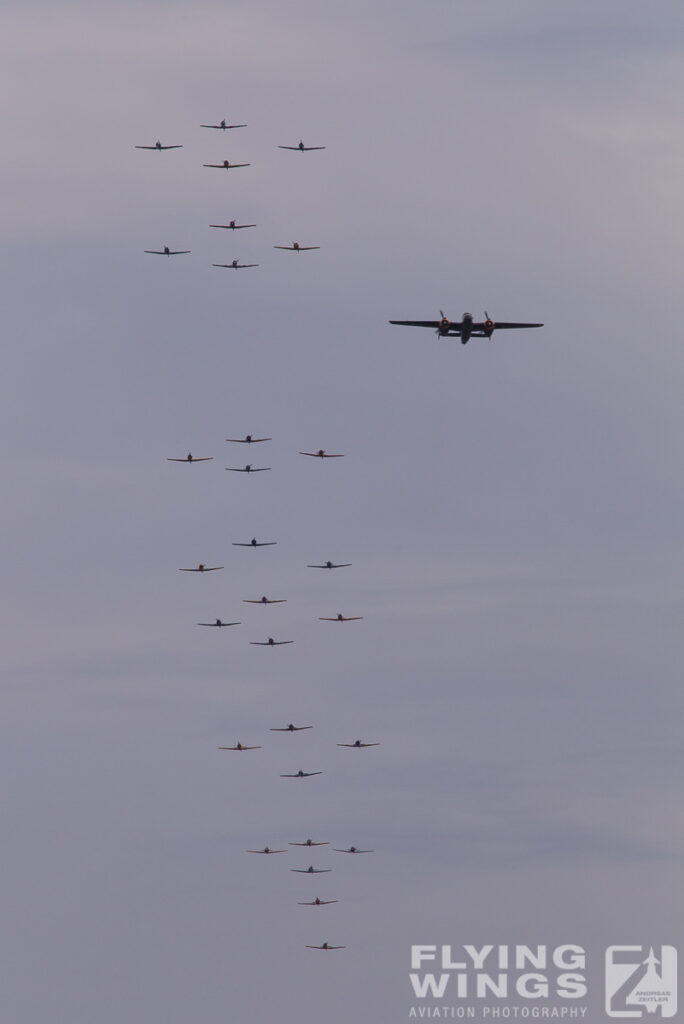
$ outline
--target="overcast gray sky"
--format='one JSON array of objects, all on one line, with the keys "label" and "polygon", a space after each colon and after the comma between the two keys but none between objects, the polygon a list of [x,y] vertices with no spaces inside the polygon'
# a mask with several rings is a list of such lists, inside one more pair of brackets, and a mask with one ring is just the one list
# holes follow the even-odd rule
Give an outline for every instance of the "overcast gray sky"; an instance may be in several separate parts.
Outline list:
[{"label": "overcast gray sky", "polygon": [[[10,6],[2,38],[4,281],[5,676],[2,723],[5,794],[4,988],[11,1024],[116,1022],[405,1020],[412,1002],[408,976],[411,943],[580,942],[599,959],[607,942],[675,943],[681,938],[682,806],[681,684],[683,436],[681,316],[684,12],[675,0],[515,0],[400,2],[113,3]],[[386,322],[486,310],[496,319],[544,321],[544,329],[461,343]],[[243,851],[309,837],[374,849],[363,859],[327,852],[252,858]],[[274,439],[247,451],[223,440],[250,432]],[[192,255],[151,261],[142,251],[168,244]],[[335,869],[320,881],[289,873],[312,862]],[[223,471],[247,461],[274,468],[253,478]],[[259,226],[238,234],[209,229],[234,217]],[[260,268],[233,274],[210,266],[237,257]],[[199,561],[227,567],[206,577],[176,572]],[[249,127],[221,134],[198,127],[224,118]],[[252,166],[226,174],[201,167],[226,158]],[[302,155],[275,148],[301,139],[326,151]],[[323,447],[346,458],[322,463],[296,453]],[[296,239],[321,251],[296,255],[271,248]],[[215,460],[191,467],[165,461],[191,451]],[[267,731],[291,721],[316,727],[295,737]],[[354,563],[334,574],[305,568],[324,559]],[[271,635],[296,644],[271,651],[248,644]],[[278,778],[299,767],[325,773],[302,783]],[[255,536],[279,544],[253,552],[231,546]],[[348,946],[336,956],[302,948],[323,940]],[[265,593],[288,601],[266,609],[241,603]],[[295,905],[316,895],[341,901],[319,911]],[[263,746],[247,755],[216,750],[238,740]],[[317,620],[340,611],[365,618],[342,626]],[[218,616],[243,624],[224,631],[196,627]],[[160,154],[133,148],[157,140],[184,148]],[[379,739],[373,750],[347,751],[336,742]],[[598,984],[589,1002],[599,1020]]]}]

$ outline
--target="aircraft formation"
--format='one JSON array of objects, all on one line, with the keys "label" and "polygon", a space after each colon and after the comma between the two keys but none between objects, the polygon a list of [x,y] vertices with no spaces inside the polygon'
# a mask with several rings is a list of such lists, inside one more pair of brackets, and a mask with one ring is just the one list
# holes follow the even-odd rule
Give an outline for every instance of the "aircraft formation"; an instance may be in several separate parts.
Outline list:
[{"label": "aircraft formation", "polygon": [[[485,320],[477,321],[467,312],[459,321],[452,321],[440,310],[440,320],[390,320],[389,324],[432,329],[439,338],[459,338],[463,346],[472,338],[491,338],[497,330],[538,328],[544,324],[492,320],[485,310]],[[258,846],[261,836],[255,845],[242,847],[247,853],[264,856],[289,853],[288,847],[316,849],[329,847],[333,854],[374,854],[374,848],[352,845],[334,848],[329,840],[307,838],[302,841],[289,840],[282,846]],[[325,786],[330,773],[327,765],[308,764],[302,757],[300,764],[279,773],[280,778],[297,782],[279,783],[285,792],[282,799],[287,800],[292,786]],[[265,744],[236,742],[218,747],[221,751],[258,758]],[[239,634],[241,621],[217,617],[212,621],[198,621],[195,626],[219,629],[230,626],[229,635]],[[297,451],[299,455],[322,461],[345,458],[345,452],[312,448]],[[329,745],[341,748],[363,750],[379,746],[381,741],[374,739],[349,741],[341,737]],[[274,647],[295,645],[296,637],[268,637],[264,639],[249,639],[249,646]],[[294,734],[314,729],[314,723],[297,724],[291,723],[267,727],[269,732]],[[241,602],[251,605],[281,605],[287,602],[288,596],[240,597]],[[248,161],[233,162],[225,158],[217,162],[203,163],[204,168],[228,171],[251,167]],[[232,218],[226,223],[212,223],[209,228],[236,231],[257,228],[257,224]],[[223,439],[228,443],[250,445],[271,442],[272,437],[247,434]],[[243,466],[224,466],[226,471],[248,475],[270,471],[275,467],[247,463]],[[263,540],[252,539],[231,541],[231,546],[256,549],[273,547],[279,542],[273,539]],[[294,241],[290,245],[274,244],[271,248],[299,253],[319,250],[322,246]],[[244,262],[235,257],[224,263],[212,263],[212,267],[232,270],[258,268],[260,263]],[[321,622],[360,622],[364,615],[338,613],[318,615]],[[289,868],[291,872],[309,875],[331,873],[334,867],[311,864]],[[223,570],[225,566],[201,562],[196,566],[179,567],[179,572],[202,574]],[[327,896],[297,901],[297,906],[322,907],[338,903],[337,896]],[[306,564],[306,568],[331,570],[352,567],[353,563],[328,560]],[[189,451],[186,457],[168,456],[167,461],[186,464],[214,461],[214,455],[193,456]],[[217,130],[223,135],[227,130],[245,128],[247,124],[233,124],[222,120],[213,124],[202,124],[202,128]],[[305,153],[327,147],[305,145],[302,139],[295,145],[278,145],[279,149]],[[305,948],[328,951],[347,949],[346,945],[326,942],[307,943]],[[159,152],[183,148],[181,144],[165,145],[158,141],[153,145],[139,145],[134,148]],[[164,245],[157,250],[143,250],[147,254],[171,256],[191,253],[191,250],[176,250]],[[279,660],[280,656],[264,656],[269,665]],[[302,740],[280,741],[273,738],[273,743],[299,744]],[[268,561],[268,553],[253,559],[263,565],[262,557]],[[351,636],[359,626],[341,632]],[[363,760],[374,755],[358,755]],[[357,755],[350,755],[353,762]]]}]

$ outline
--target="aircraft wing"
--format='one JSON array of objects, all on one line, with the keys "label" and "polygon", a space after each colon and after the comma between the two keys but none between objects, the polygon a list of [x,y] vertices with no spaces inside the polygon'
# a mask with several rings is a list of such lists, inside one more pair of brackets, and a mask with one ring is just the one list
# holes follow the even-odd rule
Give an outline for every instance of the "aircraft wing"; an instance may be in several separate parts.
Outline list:
[{"label": "aircraft wing", "polygon": [[[441,327],[443,321],[394,321],[390,320],[389,323],[395,325],[414,326],[418,327],[431,328],[436,330]],[[451,323],[449,329],[460,333],[460,324],[455,324]],[[473,327],[483,328],[482,324],[478,325],[473,325]]]},{"label": "aircraft wing", "polygon": [[[526,329],[544,326],[542,323],[529,323],[511,322],[495,321],[493,330],[508,329]],[[473,323],[472,328],[473,333],[478,332],[484,332],[486,327],[486,323],[481,322],[477,323]],[[450,329],[457,325],[452,324]]]}]

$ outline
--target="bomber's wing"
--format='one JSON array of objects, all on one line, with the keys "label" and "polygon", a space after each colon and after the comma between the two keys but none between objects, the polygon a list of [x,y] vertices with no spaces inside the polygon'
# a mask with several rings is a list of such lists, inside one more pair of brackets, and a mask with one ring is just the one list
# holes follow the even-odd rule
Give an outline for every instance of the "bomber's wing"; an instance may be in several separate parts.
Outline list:
[{"label": "bomber's wing", "polygon": [[503,329],[525,329],[543,327],[544,323],[503,322],[498,320],[491,322],[491,326],[486,322],[474,322],[472,326],[472,334],[484,334]]},{"label": "bomber's wing", "polygon": [[[436,330],[443,326],[442,321],[396,321],[390,320],[389,324],[430,328]],[[460,334],[460,323],[450,323],[449,330]]]}]

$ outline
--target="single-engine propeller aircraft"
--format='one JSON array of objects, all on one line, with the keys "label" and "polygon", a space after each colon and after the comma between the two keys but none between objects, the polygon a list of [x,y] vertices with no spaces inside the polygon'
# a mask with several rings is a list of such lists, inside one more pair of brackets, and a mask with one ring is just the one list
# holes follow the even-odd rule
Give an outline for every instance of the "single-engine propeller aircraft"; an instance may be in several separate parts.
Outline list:
[{"label": "single-engine propeller aircraft", "polygon": [[275,646],[280,645],[291,644],[295,642],[291,640],[285,641],[277,641],[273,638],[269,637],[266,641],[250,642],[251,645]]},{"label": "single-engine propeller aircraft", "polygon": [[322,774],[322,771],[306,772],[300,769],[297,773],[281,773],[280,777],[285,777],[300,778],[309,777],[315,775]]},{"label": "single-engine propeller aircraft", "polygon": [[241,467],[237,468],[233,467],[225,467],[226,471],[233,471],[247,473],[252,473],[256,472],[267,471],[271,469],[271,467],[253,467],[252,464],[246,464],[245,467]]},{"label": "single-engine propeller aircraft", "polygon": [[262,442],[269,441],[273,438],[267,437],[256,438],[249,434],[243,438],[237,439],[229,438],[231,439],[224,439],[228,442],[239,443],[244,443],[249,444]]},{"label": "single-engine propeller aircraft", "polygon": [[167,256],[181,254],[186,254],[191,252],[190,250],[174,251],[170,250],[169,246],[164,246],[162,250],[145,250],[144,252],[148,254],[158,254]]},{"label": "single-engine propeller aircraft", "polygon": [[257,224],[237,224],[235,220],[231,220],[227,225],[219,224],[213,224],[209,227],[216,228],[221,228],[235,230],[255,227]]},{"label": "single-engine propeller aircraft", "polygon": [[310,725],[300,727],[296,726],[290,722],[286,727],[271,727],[269,731],[276,731],[291,732],[300,731],[310,729],[314,727]]},{"label": "single-engine propeller aircraft", "polygon": [[292,845],[306,847],[312,847],[326,845],[330,845],[329,842],[316,842],[308,838],[305,842],[291,842],[287,845]]},{"label": "single-engine propeller aircraft", "polygon": [[197,625],[201,626],[216,627],[224,627],[237,625],[242,623],[240,622],[224,622],[218,617],[215,622],[211,623],[198,623]]},{"label": "single-engine propeller aircraft", "polygon": [[308,948],[324,950],[334,950],[343,949],[347,946],[337,945],[339,946],[331,945],[327,942],[325,942],[322,944],[317,946],[315,945],[306,945],[305,948]]},{"label": "single-engine propeller aircraft", "polygon": [[224,750],[229,750],[242,751],[256,749],[261,749],[261,746],[247,746],[243,745],[238,741],[236,745],[231,747],[229,746],[222,746],[217,749]]},{"label": "single-engine propeller aircraft", "polygon": [[319,621],[338,621],[342,622],[351,621],[358,621],[364,617],[359,616],[355,616],[349,617],[345,616],[341,613],[338,613],[337,616],[331,617],[319,617]]},{"label": "single-engine propeller aircraft", "polygon": [[275,854],[284,852],[288,852],[283,849],[274,850],[266,846],[260,850],[247,850],[246,852],[258,854]]},{"label": "single-engine propeller aircraft", "polygon": [[474,320],[472,314],[464,313],[460,322],[451,321],[445,316],[444,311],[440,310],[441,319],[437,321],[389,321],[389,324],[430,328],[434,329],[439,337],[460,337],[462,344],[466,344],[471,337],[482,337],[491,338],[494,330],[533,328],[545,326],[541,323],[530,323],[495,321],[491,319],[487,311],[485,311],[485,320],[480,322]]},{"label": "single-engine propeller aircraft", "polygon": [[308,452],[300,451],[299,454],[313,457],[324,458],[331,458],[344,457],[344,454],[330,454],[326,452],[322,448],[316,452]]},{"label": "single-engine propeller aircraft", "polygon": [[255,548],[263,546],[272,546],[277,544],[277,542],[257,542],[256,538],[252,538],[251,542],[232,542],[232,546],[243,546],[248,547]]},{"label": "single-engine propeller aircraft", "polygon": [[195,568],[180,568],[179,571],[194,572],[198,572],[202,573],[206,572],[215,571],[219,569],[223,569],[225,567],[208,567],[201,563]]},{"label": "single-engine propeller aircraft", "polygon": [[307,567],[312,567],[326,569],[335,569],[341,567],[347,567],[352,565],[352,563],[345,563],[335,564],[330,561],[326,561],[326,563],[320,564],[307,565]]},{"label": "single-engine propeller aircraft", "polygon": [[242,164],[230,163],[226,158],[222,163],[216,164],[203,164],[204,167],[224,169],[232,169],[241,167],[250,166],[250,163],[240,163]]},{"label": "single-engine propeller aircraft", "polygon": [[168,150],[176,148],[183,148],[183,145],[162,145],[160,141],[158,141],[152,146],[147,146],[141,145],[135,146],[135,148],[149,150],[154,150],[159,151]]},{"label": "single-engine propeller aircraft", "polygon": [[172,461],[188,463],[206,461],[211,461],[215,457],[194,457],[189,452],[186,458],[167,458],[167,461]]},{"label": "single-engine propeller aircraft", "polygon": [[354,846],[350,846],[350,848],[346,849],[341,849],[333,848],[335,852],[341,852],[353,854],[364,853],[370,853],[375,851],[369,850],[363,850],[359,849]]},{"label": "single-engine propeller aircraft", "polygon": [[306,901],[302,902],[298,901],[298,905],[315,906],[319,906],[331,904],[339,901],[337,900],[322,900],[317,897],[312,901]]},{"label": "single-engine propeller aircraft", "polygon": [[226,123],[225,119],[222,119],[220,123],[215,125],[201,125],[201,127],[209,128],[213,129],[226,130],[235,128],[246,127],[246,124],[240,124],[234,125]]},{"label": "single-engine propeller aircraft", "polygon": [[359,749],[373,746],[380,745],[380,742],[366,743],[359,741],[361,740],[357,740],[352,743],[337,743],[336,745],[343,747],[354,748]]},{"label": "single-engine propeller aircraft", "polygon": [[258,267],[258,264],[240,264],[236,258],[231,263],[227,264],[212,264],[212,266],[216,267],[234,269],[243,269],[253,267]]},{"label": "single-engine propeller aircraft", "polygon": [[324,873],[332,871],[332,869],[316,869],[312,865],[305,869],[289,869],[292,871],[299,873],[307,873],[311,874],[316,873]]},{"label": "single-engine propeller aircraft", "polygon": [[306,152],[304,151],[322,150],[327,147],[321,146],[305,146],[302,140],[295,146],[288,146],[282,145],[278,146],[278,148],[295,151]]},{"label": "single-engine propeller aircraft", "polygon": [[243,603],[265,604],[276,603],[286,603],[286,599],[270,599],[264,595],[258,599],[243,599]]},{"label": "single-engine propeller aircraft", "polygon": [[299,252],[303,251],[307,251],[316,249],[320,249],[320,246],[301,246],[298,242],[294,241],[291,246],[284,246],[276,245],[272,247],[279,249]]}]

